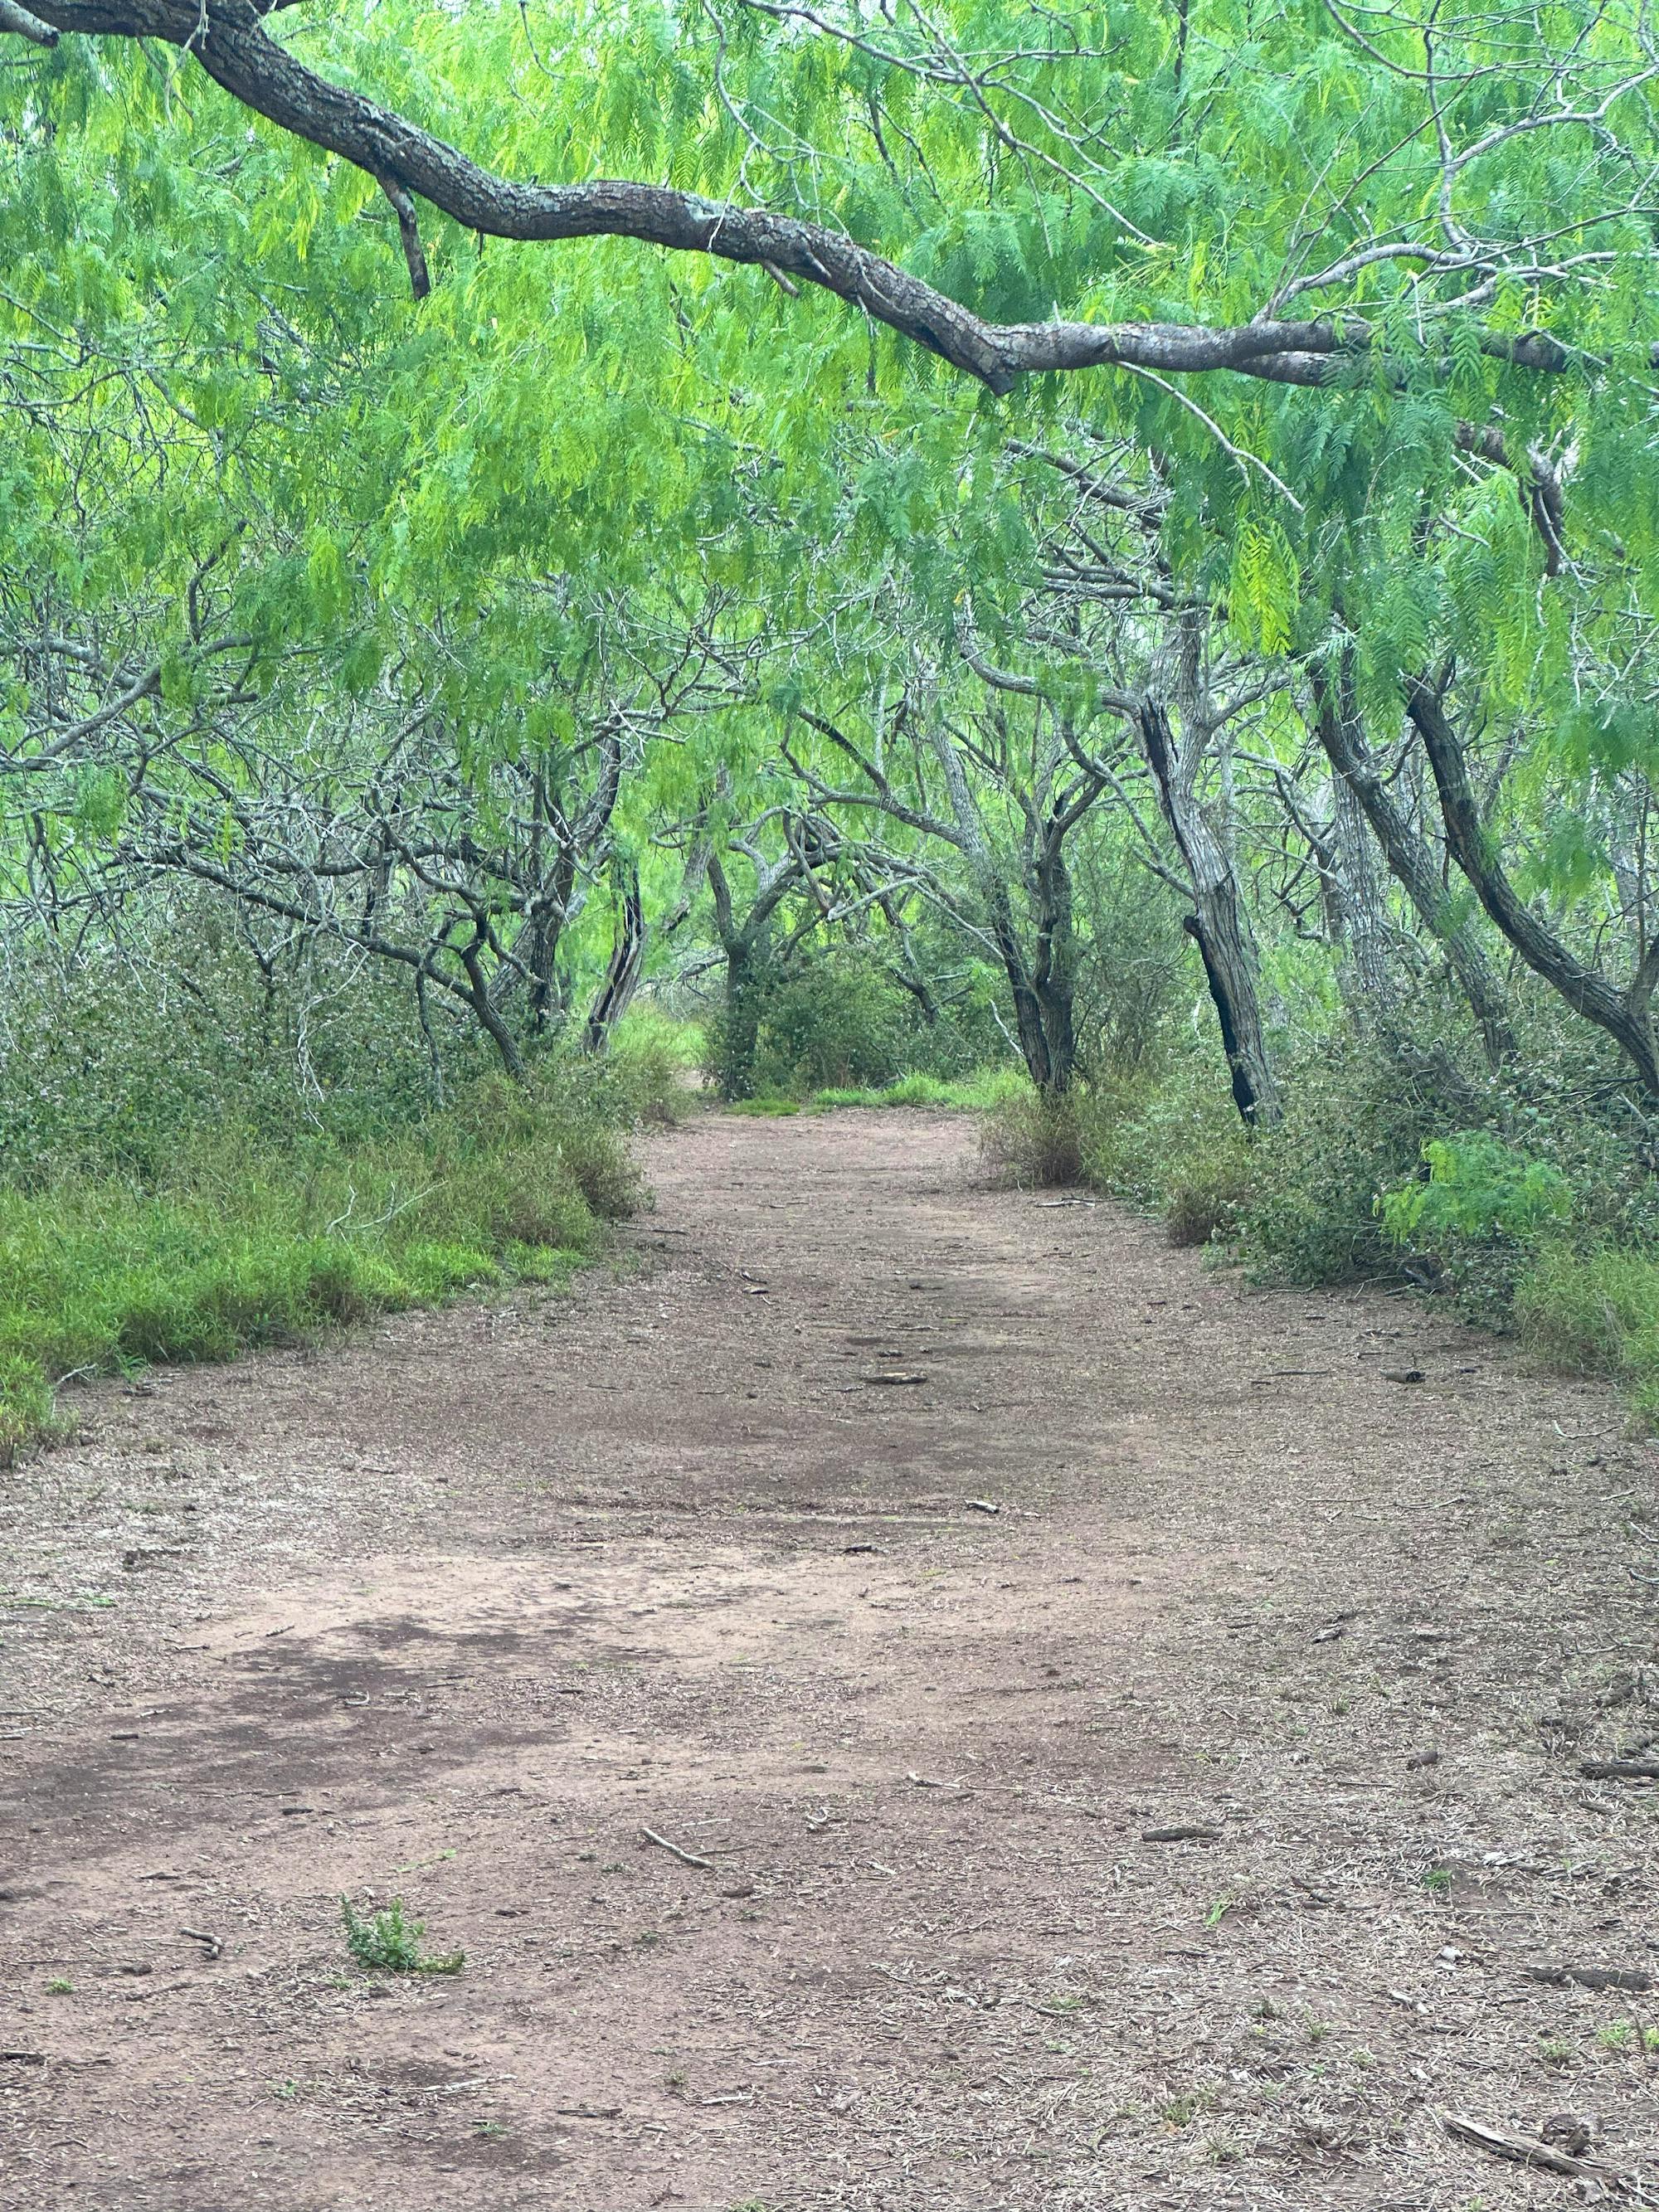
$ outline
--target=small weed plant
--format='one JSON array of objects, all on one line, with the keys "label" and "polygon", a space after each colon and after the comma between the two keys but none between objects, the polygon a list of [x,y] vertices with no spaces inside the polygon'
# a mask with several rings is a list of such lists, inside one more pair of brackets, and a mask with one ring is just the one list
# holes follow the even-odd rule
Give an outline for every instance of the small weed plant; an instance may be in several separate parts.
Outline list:
[{"label": "small weed plant", "polygon": [[367,1916],[360,1914],[347,1898],[340,1900],[343,1929],[348,1948],[357,1964],[366,1971],[451,1976],[460,1972],[465,1964],[465,1953],[459,1950],[445,1954],[427,1954],[421,1949],[426,1923],[408,1917],[402,1899],[393,1899],[390,1905]]}]

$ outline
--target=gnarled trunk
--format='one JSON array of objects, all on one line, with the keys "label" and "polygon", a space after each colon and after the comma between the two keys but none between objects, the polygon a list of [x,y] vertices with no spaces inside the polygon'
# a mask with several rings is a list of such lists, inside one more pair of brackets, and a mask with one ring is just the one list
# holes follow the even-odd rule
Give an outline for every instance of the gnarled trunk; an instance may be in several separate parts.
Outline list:
[{"label": "gnarled trunk", "polygon": [[618,908],[613,950],[605,976],[591,1009],[585,1031],[585,1049],[592,1054],[605,1052],[614,1028],[629,1008],[642,975],[647,939],[637,864],[629,863],[618,868]]},{"label": "gnarled trunk", "polygon": [[1189,732],[1178,747],[1162,703],[1148,696],[1140,701],[1137,719],[1145,754],[1158,792],[1161,809],[1188,871],[1194,907],[1182,926],[1197,944],[1219,1026],[1236,1106],[1249,1126],[1271,1126],[1281,1119],[1282,1107],[1264,1042],[1255,950],[1246,923],[1235,868],[1196,797],[1196,775],[1202,744]]},{"label": "gnarled trunk", "polygon": [[1611,1036],[1632,1063],[1650,1097],[1659,1098],[1659,1042],[1651,1012],[1659,961],[1652,948],[1640,959],[1624,992],[1584,963],[1525,904],[1510,884],[1483,821],[1469,780],[1463,748],[1436,690],[1419,679],[1407,685],[1407,709],[1423,741],[1437,787],[1449,848],[1491,918],[1529,967],[1552,986],[1569,1006]]},{"label": "gnarled trunk", "polygon": [[1495,1067],[1514,1054],[1516,1046],[1502,981],[1481,946],[1471,920],[1455,918],[1431,848],[1388,791],[1349,697],[1336,698],[1327,678],[1315,675],[1316,732],[1334,772],[1340,797],[1346,792],[1364,815],[1421,922],[1437,942],[1480,1025],[1489,1064]]}]

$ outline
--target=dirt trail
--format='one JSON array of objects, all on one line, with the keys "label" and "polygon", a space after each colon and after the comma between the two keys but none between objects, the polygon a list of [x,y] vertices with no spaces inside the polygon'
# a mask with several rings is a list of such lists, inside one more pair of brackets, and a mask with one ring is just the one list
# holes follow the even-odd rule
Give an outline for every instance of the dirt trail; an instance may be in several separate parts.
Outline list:
[{"label": "dirt trail", "polygon": [[[340,1346],[87,1393],[87,1440],[4,1477],[2,2203],[163,2212],[447,2212],[1153,2208],[1568,2204],[1573,2185],[1448,2141],[1438,2110],[1527,2132],[1564,2112],[1593,2124],[1591,2156],[1659,2176],[1659,2057],[1641,2054],[1659,1999],[1532,1978],[1539,1963],[1659,1973],[1652,1786],[1584,1778],[1585,1759],[1655,1751],[1655,1455],[1603,1391],[1542,1380],[1423,1304],[1254,1291],[1117,1211],[979,1188],[965,1121],[891,1113],[766,1121],[709,1116],[651,1150],[659,1209],[629,1234],[640,1264],[556,1297],[401,1318]],[[455,1979],[365,1978],[345,1958],[336,1897],[400,1893],[468,1962]]]}]

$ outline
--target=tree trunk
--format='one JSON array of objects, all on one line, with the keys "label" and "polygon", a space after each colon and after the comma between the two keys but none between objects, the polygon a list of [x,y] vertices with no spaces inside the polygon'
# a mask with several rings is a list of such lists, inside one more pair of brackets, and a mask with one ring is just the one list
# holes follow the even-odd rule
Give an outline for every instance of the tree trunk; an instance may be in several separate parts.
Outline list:
[{"label": "tree trunk", "polygon": [[1237,877],[1195,795],[1199,743],[1189,732],[1177,750],[1166,711],[1159,702],[1146,696],[1140,703],[1137,718],[1145,753],[1158,792],[1162,811],[1188,870],[1194,909],[1182,922],[1198,946],[1219,1025],[1236,1106],[1248,1126],[1272,1126],[1282,1117],[1281,1103],[1265,1045],[1260,1006],[1257,961],[1240,900]]},{"label": "tree trunk", "polygon": [[493,1000],[481,957],[484,941],[481,933],[468,945],[459,948],[458,955],[468,980],[466,996],[479,1023],[495,1045],[505,1072],[515,1083],[525,1080],[526,1067],[517,1041]]},{"label": "tree trunk", "polygon": [[637,865],[619,868],[619,901],[613,951],[605,979],[590,1012],[585,1031],[585,1050],[592,1054],[604,1053],[612,1031],[628,1009],[642,975],[647,938]]},{"label": "tree trunk", "polygon": [[1387,789],[1349,699],[1336,701],[1325,678],[1315,676],[1316,732],[1334,771],[1340,797],[1346,792],[1363,813],[1420,921],[1442,949],[1480,1026],[1489,1064],[1495,1068],[1513,1054],[1516,1046],[1502,982],[1480,945],[1471,919],[1454,919],[1432,852]]},{"label": "tree trunk", "polygon": [[1076,1067],[1075,1010],[1076,953],[1071,880],[1062,847],[1063,828],[1051,821],[1047,827],[1035,878],[1038,920],[1037,958],[1033,981],[1047,1043],[1049,1071],[1048,1091],[1055,1097],[1070,1088]]},{"label": "tree trunk", "polygon": [[1334,853],[1342,892],[1348,961],[1356,1002],[1373,1020],[1392,1010],[1398,998],[1398,977],[1390,953],[1387,906],[1376,862],[1376,846],[1357,796],[1344,777],[1334,777]]},{"label": "tree trunk", "polygon": [[[1034,967],[1024,956],[1004,868],[992,849],[957,750],[942,726],[935,720],[928,732],[950,797],[961,848],[976,879],[988,927],[1008,980],[1018,1038],[1033,1085],[1047,1098],[1058,1098],[1068,1089],[1074,1070],[1075,1048],[1072,1025],[1069,884],[1060,858],[1058,836],[1050,839],[1054,853],[1033,872],[1038,904],[1038,957]],[[1044,868],[1053,874],[1064,898],[1057,904],[1054,884],[1044,889]]]},{"label": "tree trunk", "polygon": [[1622,993],[1597,971],[1582,963],[1516,892],[1502,866],[1496,842],[1489,837],[1469,781],[1464,750],[1434,689],[1418,679],[1407,685],[1407,712],[1421,737],[1437,790],[1449,848],[1491,918],[1528,966],[1553,987],[1569,1006],[1611,1036],[1635,1068],[1648,1096],[1659,1099],[1659,1045],[1651,1019],[1655,963],[1640,961],[1626,992]]}]

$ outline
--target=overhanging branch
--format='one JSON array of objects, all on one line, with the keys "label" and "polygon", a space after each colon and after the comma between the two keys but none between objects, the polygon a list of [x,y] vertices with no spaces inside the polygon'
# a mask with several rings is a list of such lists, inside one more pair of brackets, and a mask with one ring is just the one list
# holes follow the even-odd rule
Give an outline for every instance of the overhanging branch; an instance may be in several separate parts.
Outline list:
[{"label": "overhanging branch", "polygon": [[[1113,366],[1170,376],[1228,370],[1263,380],[1318,386],[1340,356],[1370,349],[1374,334],[1364,322],[1265,320],[1226,328],[1158,323],[994,324],[842,234],[811,222],[638,182],[612,179],[549,187],[501,178],[414,123],[313,71],[270,36],[259,0],[40,0],[36,12],[0,0],[0,27],[47,44],[59,32],[164,41],[188,52],[231,96],[289,132],[359,167],[384,185],[389,178],[417,297],[425,265],[408,202],[416,196],[477,234],[528,242],[615,235],[762,269],[776,279],[823,289],[1004,395],[1025,374]],[[1485,332],[1479,342],[1487,355],[1527,370],[1559,374],[1580,356],[1549,334]]]}]

